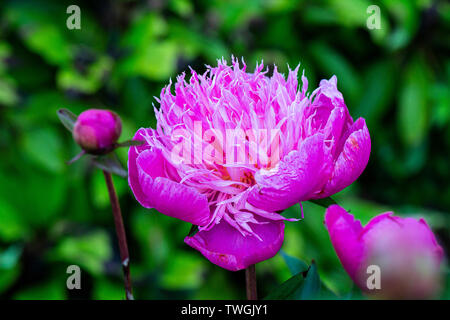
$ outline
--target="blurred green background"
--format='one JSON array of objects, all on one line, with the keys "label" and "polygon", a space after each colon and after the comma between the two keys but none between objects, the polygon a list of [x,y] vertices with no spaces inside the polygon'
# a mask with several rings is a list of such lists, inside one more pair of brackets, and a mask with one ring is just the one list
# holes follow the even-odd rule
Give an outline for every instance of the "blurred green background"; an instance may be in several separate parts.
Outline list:
[{"label": "blurred green background", "polygon": [[[282,72],[301,63],[312,89],[322,79],[337,75],[339,88],[353,117],[365,116],[372,138],[372,154],[367,168],[358,181],[334,198],[365,223],[373,216],[387,210],[394,210],[398,215],[425,216],[446,251],[450,252],[450,3],[445,1],[410,0],[356,1],[328,0],[294,0],[198,1],[180,0],[132,1],[84,1],[0,1],[0,297],[4,299],[122,299],[124,295],[120,262],[109,201],[102,174],[84,158],[69,167],[64,163],[80,151],[56,116],[56,110],[65,107],[78,114],[86,108],[109,108],[119,113],[125,123],[121,141],[129,139],[139,127],[155,127],[155,120],[152,106],[162,87],[190,66],[200,72],[223,56],[229,61],[232,54],[245,59],[251,70],[262,58],[271,70],[275,62]],[[226,271],[212,264],[182,242],[191,225],[139,207],[124,179],[116,177],[115,182],[119,194],[128,234],[135,296],[140,299],[189,298],[200,299],[245,298],[244,273]],[[309,262],[316,261],[322,281],[341,298],[347,297],[352,285],[335,254],[323,224],[324,208],[305,202],[303,221],[287,224],[283,251]],[[257,266],[260,296],[264,296],[273,288],[290,277],[289,270],[280,254]],[[66,290],[66,267],[75,263],[82,268],[82,290]],[[367,30],[367,6],[377,3],[381,10],[381,30]],[[81,9],[81,30],[68,30],[66,7],[76,3]],[[124,148],[118,155],[125,165],[127,156]],[[298,215],[301,208],[297,205],[288,213]],[[450,298],[448,288],[441,298]]]}]

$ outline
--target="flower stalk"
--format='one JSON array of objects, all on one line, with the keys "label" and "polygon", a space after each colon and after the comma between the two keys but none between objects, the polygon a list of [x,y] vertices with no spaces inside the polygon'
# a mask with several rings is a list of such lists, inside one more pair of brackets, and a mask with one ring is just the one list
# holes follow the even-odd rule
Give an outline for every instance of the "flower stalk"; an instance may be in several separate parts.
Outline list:
[{"label": "flower stalk", "polygon": [[116,232],[118,240],[122,267],[124,276],[124,281],[126,296],[126,300],[134,300],[132,289],[129,264],[129,256],[125,230],[124,226],[119,201],[113,183],[111,173],[117,174],[122,177],[127,177],[127,172],[123,168],[114,152],[116,148],[141,145],[141,142],[131,141],[126,141],[119,143],[117,141],[121,134],[122,126],[120,117],[112,111],[99,109],[89,109],[83,112],[78,116],[66,109],[59,109],[57,113],[58,117],[62,123],[72,134],[75,141],[82,149],[80,153],[67,163],[71,164],[79,159],[86,154],[91,157],[93,165],[102,170],[104,175],[112,208]]},{"label": "flower stalk", "polygon": [[134,300],[132,289],[130,273],[129,262],[130,261],[129,256],[128,247],[126,239],[126,235],[124,226],[120,207],[118,199],[113,183],[111,173],[103,170],[112,208],[116,232],[117,237],[118,239],[120,256],[124,275],[124,283],[126,295],[126,300]]},{"label": "flower stalk", "polygon": [[247,300],[257,300],[257,288],[256,275],[255,264],[253,264],[248,267],[245,270],[246,286],[246,290]]}]

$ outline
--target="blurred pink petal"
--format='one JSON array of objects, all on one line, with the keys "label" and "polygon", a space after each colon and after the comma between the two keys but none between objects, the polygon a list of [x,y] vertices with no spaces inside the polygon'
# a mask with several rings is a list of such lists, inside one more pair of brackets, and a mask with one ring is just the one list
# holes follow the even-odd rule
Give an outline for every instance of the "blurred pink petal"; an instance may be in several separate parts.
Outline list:
[{"label": "blurred pink petal", "polygon": [[[359,222],[354,220],[353,216],[337,205],[332,205],[327,210],[325,217],[325,224],[328,230],[331,241],[344,268],[359,287],[366,292],[383,298],[400,299],[416,299],[433,298],[440,290],[440,269],[443,258],[443,252],[430,228],[423,219],[418,220],[411,218],[396,217],[390,212],[378,215],[374,218],[363,228]],[[367,283],[369,265],[374,265],[380,268],[381,282],[380,289],[369,289]]]},{"label": "blurred pink petal", "polygon": [[360,241],[359,236],[363,229],[360,222],[342,208],[336,205],[332,205],[327,209],[325,217],[325,224],[329,233],[331,241],[341,262],[346,270],[354,281],[358,280],[356,276],[365,257],[364,244]]}]

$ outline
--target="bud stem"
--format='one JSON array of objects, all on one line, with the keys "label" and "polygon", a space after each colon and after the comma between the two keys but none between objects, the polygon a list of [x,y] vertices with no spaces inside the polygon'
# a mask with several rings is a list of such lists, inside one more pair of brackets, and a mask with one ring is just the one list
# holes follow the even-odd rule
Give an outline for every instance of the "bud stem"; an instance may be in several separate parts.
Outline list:
[{"label": "bud stem", "polygon": [[245,269],[246,284],[246,288],[247,300],[257,300],[257,286],[256,275],[255,264],[251,265]]},{"label": "bud stem", "polygon": [[126,296],[126,300],[134,300],[132,292],[131,279],[130,274],[128,245],[127,247],[126,235],[121,212],[120,206],[115,189],[113,183],[111,174],[108,172],[103,170],[112,208],[116,232],[117,237],[118,239],[120,255],[124,277],[124,281]]},{"label": "bud stem", "polygon": [[86,154],[85,150],[83,150],[73,158],[66,163],[69,165],[70,165],[78,160],[84,155]]}]

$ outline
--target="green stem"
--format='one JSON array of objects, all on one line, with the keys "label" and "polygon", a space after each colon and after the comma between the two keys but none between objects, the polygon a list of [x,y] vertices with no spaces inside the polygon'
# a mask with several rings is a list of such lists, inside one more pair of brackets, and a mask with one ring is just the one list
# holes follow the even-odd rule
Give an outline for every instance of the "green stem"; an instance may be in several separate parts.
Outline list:
[{"label": "green stem", "polygon": [[257,287],[256,274],[255,265],[254,264],[249,266],[249,267],[245,269],[246,281],[246,289],[247,299],[250,300],[257,300]]},{"label": "green stem", "polygon": [[130,275],[129,260],[130,262],[128,248],[126,239],[126,235],[121,212],[120,206],[116,192],[113,183],[111,174],[107,171],[103,171],[109,195],[112,208],[116,232],[117,237],[118,239],[119,249],[124,277],[124,281],[126,296],[126,300],[134,300],[132,292],[131,279]]}]

